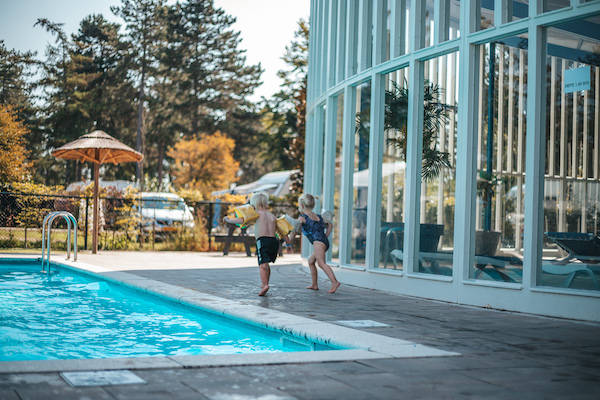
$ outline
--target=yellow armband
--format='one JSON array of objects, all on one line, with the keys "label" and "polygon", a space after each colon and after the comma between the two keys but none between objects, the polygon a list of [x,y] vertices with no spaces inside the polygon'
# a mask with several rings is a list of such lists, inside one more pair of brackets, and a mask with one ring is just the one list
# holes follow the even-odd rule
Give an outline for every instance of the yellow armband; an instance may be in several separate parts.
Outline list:
[{"label": "yellow armband", "polygon": [[247,204],[233,208],[233,212],[236,218],[241,218],[244,222],[239,226],[243,228],[253,224],[259,217],[259,215],[251,204]]},{"label": "yellow armband", "polygon": [[292,224],[287,220],[285,215],[280,217],[279,217],[276,222],[276,230],[280,237],[283,237],[289,234],[294,228]]}]

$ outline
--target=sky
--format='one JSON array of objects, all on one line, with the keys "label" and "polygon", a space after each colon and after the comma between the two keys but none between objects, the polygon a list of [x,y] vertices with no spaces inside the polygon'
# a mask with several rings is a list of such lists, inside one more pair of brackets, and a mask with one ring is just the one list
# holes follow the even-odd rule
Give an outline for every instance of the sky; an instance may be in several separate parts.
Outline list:
[{"label": "sky", "polygon": [[[286,47],[291,41],[299,19],[303,18],[308,19],[310,0],[215,0],[215,5],[223,9],[229,14],[237,18],[234,29],[240,31],[242,40],[240,47],[247,50],[246,55],[248,64],[260,63],[264,71],[262,77],[263,83],[256,91],[251,100],[258,100],[261,96],[268,97],[277,91],[281,81],[276,75],[277,71],[286,67],[281,59]],[[78,28],[79,22],[87,15],[94,13],[102,13],[109,21],[122,22],[110,12],[110,5],[119,5],[121,0],[0,0],[0,40],[4,40],[7,47],[23,51],[38,51],[38,57],[43,57],[46,45],[53,38],[41,28],[32,26],[38,18],[47,18],[54,22],[62,22],[67,33],[74,33]]]}]

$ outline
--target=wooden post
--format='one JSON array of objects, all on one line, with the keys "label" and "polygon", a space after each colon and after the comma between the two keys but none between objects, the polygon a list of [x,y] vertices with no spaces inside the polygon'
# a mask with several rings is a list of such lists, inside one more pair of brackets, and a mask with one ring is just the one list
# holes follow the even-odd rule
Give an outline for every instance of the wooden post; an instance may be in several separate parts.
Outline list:
[{"label": "wooden post", "polygon": [[[99,163],[94,162],[94,202],[93,206],[94,210],[93,219],[93,227],[92,250],[92,254],[97,254],[98,248],[98,208],[99,186]],[[95,149],[95,159],[99,161],[99,149]]]}]

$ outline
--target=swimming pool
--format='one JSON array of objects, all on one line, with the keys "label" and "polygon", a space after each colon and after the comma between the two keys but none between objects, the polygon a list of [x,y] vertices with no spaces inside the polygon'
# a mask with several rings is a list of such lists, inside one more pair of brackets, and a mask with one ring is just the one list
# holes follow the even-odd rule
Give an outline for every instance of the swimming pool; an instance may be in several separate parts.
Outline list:
[{"label": "swimming pool", "polygon": [[50,275],[40,273],[40,263],[30,260],[1,259],[0,264],[0,361],[13,361],[59,359],[165,356],[184,355],[290,352],[312,350],[332,350],[341,348],[315,342],[256,326],[172,301],[93,276],[54,264]]}]

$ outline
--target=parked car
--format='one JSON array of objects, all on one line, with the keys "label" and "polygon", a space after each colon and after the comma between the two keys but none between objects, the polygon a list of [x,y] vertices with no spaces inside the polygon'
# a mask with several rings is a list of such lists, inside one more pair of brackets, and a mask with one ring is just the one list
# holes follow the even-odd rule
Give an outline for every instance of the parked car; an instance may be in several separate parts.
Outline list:
[{"label": "parked car", "polygon": [[285,171],[277,171],[268,173],[264,175],[256,181],[247,184],[236,186],[232,186],[230,189],[212,192],[213,197],[225,194],[245,194],[245,195],[263,191],[274,196],[282,196],[289,193],[291,184],[291,176],[299,171],[297,170],[287,170]]},{"label": "parked car", "polygon": [[155,232],[164,233],[176,231],[179,227],[190,228],[194,228],[193,209],[186,205],[185,201],[179,196],[172,193],[150,192],[143,192],[141,195],[141,212],[145,230],[150,231],[154,230]]}]

